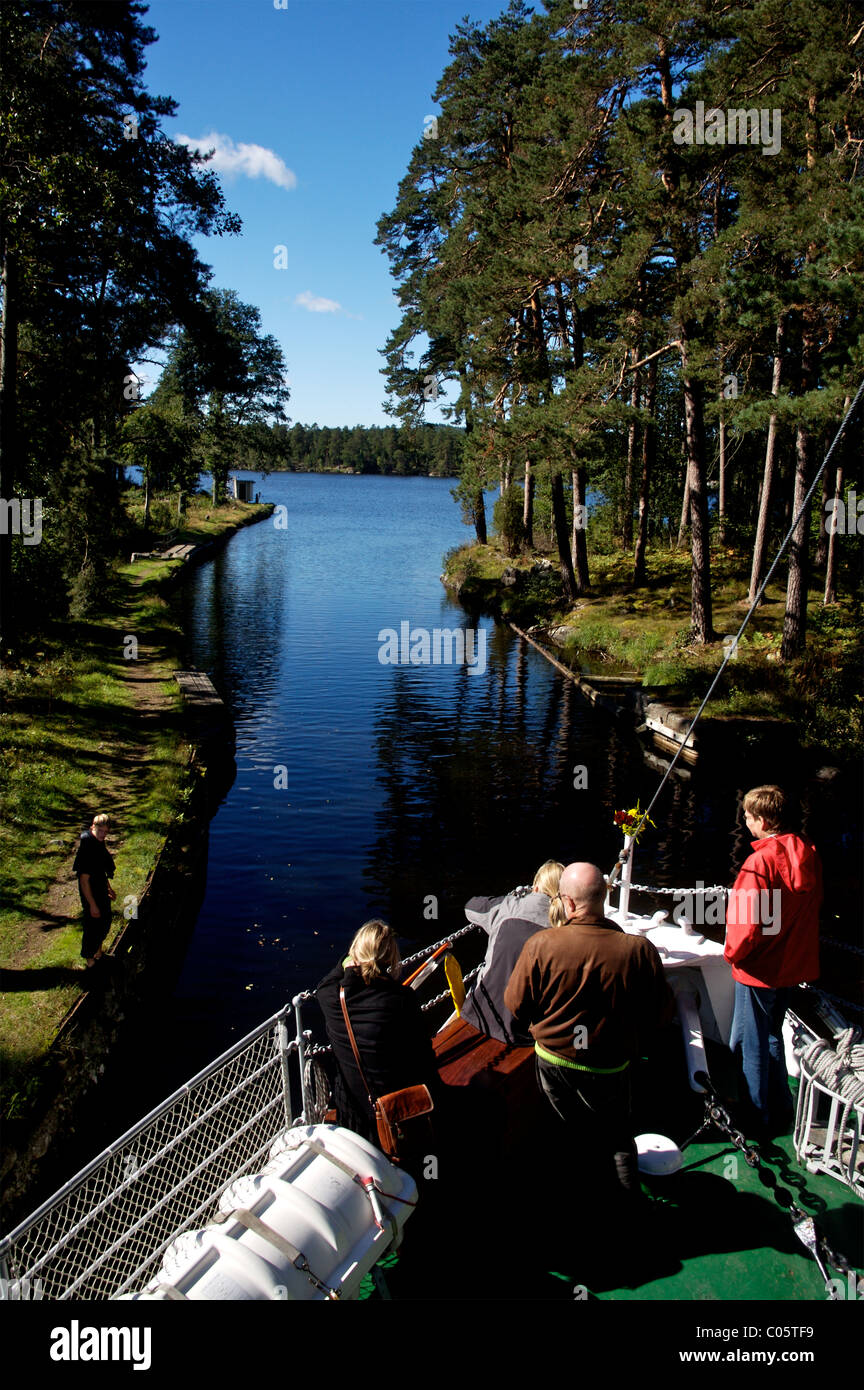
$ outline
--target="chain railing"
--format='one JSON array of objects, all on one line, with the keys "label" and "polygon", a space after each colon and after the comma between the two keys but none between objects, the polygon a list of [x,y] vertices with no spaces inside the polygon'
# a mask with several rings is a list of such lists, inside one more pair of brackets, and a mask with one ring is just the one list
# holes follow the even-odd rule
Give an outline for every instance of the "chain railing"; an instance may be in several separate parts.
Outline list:
[{"label": "chain railing", "polygon": [[161,1254],[180,1231],[204,1225],[215,1212],[220,1195],[229,1184],[264,1161],[274,1138],[302,1114],[298,1039],[288,1039],[292,1006],[287,1006],[222,1055],[128,1131],[0,1242],[0,1296],[13,1299],[103,1299],[142,1288],[158,1267]]}]

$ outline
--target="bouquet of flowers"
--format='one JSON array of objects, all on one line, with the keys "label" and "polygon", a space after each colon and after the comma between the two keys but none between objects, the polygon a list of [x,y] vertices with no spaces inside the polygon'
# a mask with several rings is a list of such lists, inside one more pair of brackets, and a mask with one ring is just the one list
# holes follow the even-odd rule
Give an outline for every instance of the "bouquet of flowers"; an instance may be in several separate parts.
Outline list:
[{"label": "bouquet of flowers", "polygon": [[628,810],[616,811],[613,817],[614,823],[623,833],[627,837],[633,839],[638,838],[638,834],[648,826],[656,825],[650,818],[646,817],[640,828],[642,814],[638,801],[636,807]]}]

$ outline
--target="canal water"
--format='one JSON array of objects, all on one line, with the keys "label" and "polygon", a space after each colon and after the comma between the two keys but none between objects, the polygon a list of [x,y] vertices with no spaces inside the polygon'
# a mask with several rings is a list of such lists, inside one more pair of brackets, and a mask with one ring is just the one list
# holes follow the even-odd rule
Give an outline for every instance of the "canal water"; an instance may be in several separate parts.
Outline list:
[{"label": "canal water", "polygon": [[[189,579],[182,594],[190,665],[209,673],[234,713],[237,777],[211,824],[207,892],[177,987],[152,1035],[143,1089],[154,1102],[302,989],[312,988],[342,954],[361,922],[380,915],[400,932],[405,953],[464,924],[461,907],[471,895],[501,893],[530,879],[544,859],[585,859],[611,870],[620,845],[612,811],[651,799],[659,780],[634,736],[587,703],[569,681],[504,625],[470,615],[450,600],[439,578],[444,552],[470,538],[446,479],[286,474],[256,482],[263,498],[281,508],[271,520],[243,530]],[[780,772],[749,746],[717,767],[668,783],[637,857],[635,880],[668,885],[727,883],[746,850],[736,811],[736,795],[757,780],[777,780]],[[413,632],[468,628],[468,664],[390,664],[383,661],[386,629],[400,635],[403,623]]]},{"label": "canal water", "polygon": [[[237,737],[237,778],[211,825],[207,894],[166,1024],[180,1080],[329,969],[364,919],[383,915],[410,942],[437,939],[464,922],[459,909],[471,894],[500,892],[528,880],[545,858],[590,858],[610,868],[618,847],[610,812],[654,790],[635,743],[622,742],[607,718],[594,712],[543,658],[489,618],[473,619],[449,599],[439,579],[444,552],[469,538],[447,479],[285,474],[258,483],[263,498],[281,507],[272,520],[243,530],[190,578],[182,595],[190,665],[208,672],[233,711]],[[383,631],[471,629],[466,664],[385,664]],[[586,767],[587,788],[574,788],[574,767]]]}]

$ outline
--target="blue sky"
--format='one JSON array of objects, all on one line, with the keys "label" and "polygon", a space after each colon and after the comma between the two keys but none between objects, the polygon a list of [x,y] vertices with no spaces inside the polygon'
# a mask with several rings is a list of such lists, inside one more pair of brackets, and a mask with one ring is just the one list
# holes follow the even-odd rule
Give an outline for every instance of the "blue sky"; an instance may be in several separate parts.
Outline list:
[{"label": "blue sky", "polygon": [[[288,413],[292,421],[330,426],[392,423],[381,407],[386,393],[379,352],[399,317],[387,258],[373,243],[379,216],[392,208],[414,144],[423,137],[424,119],[438,109],[430,98],[449,59],[448,37],[466,14],[483,25],[504,11],[507,0],[276,0],[225,0],[152,0],[142,21],[156,31],[159,40],[147,49],[147,89],[178,102],[177,118],[163,123],[167,134],[219,152],[216,162],[228,206],[243,219],[239,238],[197,238],[198,254],[214,269],[213,285],[231,289],[261,311],[263,330],[277,337],[286,360],[291,391]],[[427,420],[443,420],[439,405],[428,404]],[[145,365],[141,370],[150,389],[158,369]]]}]

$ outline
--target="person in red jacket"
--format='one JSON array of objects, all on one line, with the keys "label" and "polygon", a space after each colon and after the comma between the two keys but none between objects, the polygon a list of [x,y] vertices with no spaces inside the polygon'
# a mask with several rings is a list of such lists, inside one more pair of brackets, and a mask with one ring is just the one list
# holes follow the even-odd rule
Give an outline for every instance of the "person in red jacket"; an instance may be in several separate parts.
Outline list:
[{"label": "person in red jacket", "polygon": [[794,1112],[786,1069],[782,1025],[793,987],[819,975],[819,911],[822,900],[822,868],[813,844],[786,829],[788,811],[785,793],[778,786],[761,786],[748,791],[743,800],[744,819],[753,838],[751,855],[746,860],[729,895],[724,956],[731,966],[736,989],[730,1045],[739,1056],[749,1096],[765,1137],[788,1132]]}]

